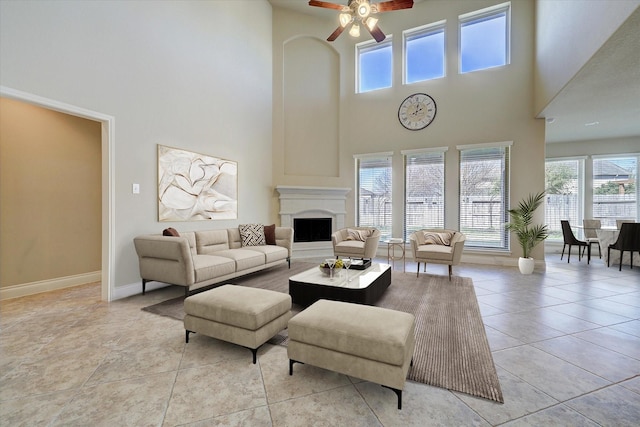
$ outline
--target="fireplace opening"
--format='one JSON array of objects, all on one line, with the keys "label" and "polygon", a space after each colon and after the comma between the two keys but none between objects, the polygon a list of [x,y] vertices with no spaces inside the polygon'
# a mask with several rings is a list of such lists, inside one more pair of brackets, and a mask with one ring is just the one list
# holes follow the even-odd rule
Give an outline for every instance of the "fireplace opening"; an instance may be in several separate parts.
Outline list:
[{"label": "fireplace opening", "polygon": [[332,218],[293,218],[294,238],[294,242],[306,242],[327,241],[331,241],[332,225]]}]

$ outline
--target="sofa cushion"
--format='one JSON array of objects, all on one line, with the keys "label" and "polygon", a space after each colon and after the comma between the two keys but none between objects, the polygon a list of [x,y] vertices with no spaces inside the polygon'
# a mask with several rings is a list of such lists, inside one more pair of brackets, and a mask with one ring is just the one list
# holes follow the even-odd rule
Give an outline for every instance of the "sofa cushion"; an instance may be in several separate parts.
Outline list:
[{"label": "sofa cushion", "polygon": [[436,245],[442,245],[449,246],[454,233],[450,232],[432,232],[426,231],[423,233],[424,239],[424,244],[427,245],[431,244]]},{"label": "sofa cushion", "polygon": [[351,254],[355,256],[362,256],[363,250],[366,244],[362,241],[356,240],[346,240],[336,244],[335,247],[340,253]]},{"label": "sofa cushion", "polygon": [[265,241],[267,245],[276,245],[275,228],[275,224],[271,224],[273,225],[266,225],[262,228],[264,229]]},{"label": "sofa cushion", "polygon": [[265,263],[265,256],[263,252],[242,248],[244,249],[233,249],[215,252],[216,256],[225,257],[234,261],[236,265],[236,271],[239,272],[248,269],[264,265]]},{"label": "sofa cushion", "polygon": [[268,263],[275,262],[281,260],[286,260],[288,256],[288,250],[280,246],[270,245],[263,246],[257,246],[251,247],[251,251],[254,251],[263,253],[265,257],[265,262]]},{"label": "sofa cushion", "polygon": [[416,258],[426,258],[434,260],[438,260],[447,261],[452,260],[454,247],[450,246],[429,244],[418,246],[417,251]]},{"label": "sofa cushion", "polygon": [[208,230],[195,232],[197,251],[198,254],[212,254],[221,250],[227,250],[230,248],[228,239],[227,230],[223,229],[221,230]]},{"label": "sofa cushion", "polygon": [[251,246],[258,246],[265,245],[266,243],[264,231],[264,226],[260,224],[240,224],[238,228],[240,233],[242,243],[242,247]]},{"label": "sofa cushion", "polygon": [[193,255],[193,261],[195,273],[195,281],[198,282],[209,280],[224,275],[233,274],[236,270],[236,266],[235,261],[226,257],[222,257],[213,255]]}]

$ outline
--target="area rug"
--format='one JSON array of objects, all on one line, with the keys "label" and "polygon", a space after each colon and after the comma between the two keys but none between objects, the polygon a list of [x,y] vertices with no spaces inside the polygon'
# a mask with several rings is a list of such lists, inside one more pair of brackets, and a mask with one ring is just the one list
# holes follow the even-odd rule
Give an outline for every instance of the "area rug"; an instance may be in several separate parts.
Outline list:
[{"label": "area rug", "polygon": [[[446,277],[422,273],[418,278],[415,274],[393,271],[391,285],[375,305],[410,313],[416,315],[416,343],[413,366],[409,370],[407,379],[504,403],[503,396],[488,342],[471,278],[453,276],[451,281]],[[288,293],[288,277],[315,266],[309,263],[293,262],[291,269],[279,267],[229,281],[237,285],[262,288]],[[184,316],[182,296],[144,308],[145,311],[181,320]],[[288,338],[285,330],[268,342],[277,345],[287,345]],[[304,307],[294,305],[293,312],[300,312]]]}]

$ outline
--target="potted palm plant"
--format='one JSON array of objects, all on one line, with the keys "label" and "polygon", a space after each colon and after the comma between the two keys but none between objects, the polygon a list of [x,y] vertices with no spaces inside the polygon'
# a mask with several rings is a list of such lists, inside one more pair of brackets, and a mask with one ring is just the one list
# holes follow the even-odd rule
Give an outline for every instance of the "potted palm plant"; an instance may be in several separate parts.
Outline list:
[{"label": "potted palm plant", "polygon": [[506,229],[515,233],[519,242],[523,252],[523,256],[519,258],[519,269],[522,274],[531,274],[534,268],[535,262],[530,253],[536,245],[543,241],[547,238],[549,233],[547,225],[541,224],[532,224],[534,212],[544,202],[545,193],[541,192],[534,195],[530,195],[519,203],[518,208],[508,210],[510,217],[510,223],[506,224]]}]

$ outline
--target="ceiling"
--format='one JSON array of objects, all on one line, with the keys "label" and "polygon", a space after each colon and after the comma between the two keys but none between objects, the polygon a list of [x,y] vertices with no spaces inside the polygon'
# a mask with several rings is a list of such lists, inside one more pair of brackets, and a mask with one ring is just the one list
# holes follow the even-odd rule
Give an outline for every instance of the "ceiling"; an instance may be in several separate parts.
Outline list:
[{"label": "ceiling", "polygon": [[[640,136],[640,48],[640,8],[638,8],[595,54],[542,111],[538,117],[547,119],[546,134],[546,143],[554,143]],[[308,6],[308,0],[269,0],[271,5],[321,18],[334,19],[337,11]],[[337,3],[347,3],[347,0],[326,0]],[[413,0],[416,4],[426,0]]]}]

